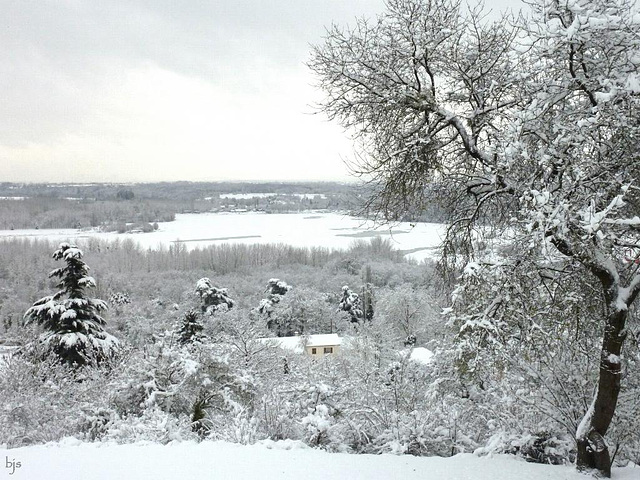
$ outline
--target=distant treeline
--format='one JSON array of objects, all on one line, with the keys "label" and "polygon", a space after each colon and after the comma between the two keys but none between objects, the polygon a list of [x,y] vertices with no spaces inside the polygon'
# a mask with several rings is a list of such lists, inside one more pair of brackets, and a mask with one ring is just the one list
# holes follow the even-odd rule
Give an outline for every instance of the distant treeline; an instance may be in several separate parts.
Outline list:
[{"label": "distant treeline", "polygon": [[[51,228],[79,228],[98,227],[108,231],[124,231],[137,228],[145,231],[153,228],[154,223],[174,220],[176,214],[242,210],[251,210],[271,212],[294,212],[323,209],[330,210],[357,211],[359,202],[352,185],[333,183],[227,183],[172,182],[166,183],[132,184],[30,184],[0,183],[0,229]],[[247,198],[224,198],[225,194],[244,194],[248,193],[273,194],[277,196]]]},{"label": "distant treeline", "polygon": [[[380,261],[388,260],[394,263],[412,263],[405,259],[402,252],[394,248],[390,240],[375,237],[369,240],[355,240],[347,250],[322,247],[297,247],[281,243],[259,244],[240,244],[226,243],[188,250],[183,243],[176,242],[167,248],[148,249],[141,247],[132,239],[108,241],[92,238],[83,241],[79,244],[85,253],[108,258],[108,270],[120,272],[136,272],[197,271],[202,270],[225,274],[244,271],[267,266],[278,268],[288,265],[299,265],[313,267],[324,267],[328,264],[346,262],[343,267],[353,273],[358,272],[362,266],[357,259],[374,258]],[[56,246],[55,242],[33,242],[32,249],[46,252]],[[20,249],[24,248],[20,239],[0,244],[0,251],[15,248]]]},{"label": "distant treeline", "polygon": [[116,199],[127,197],[129,192],[133,193],[135,198],[176,200],[181,201],[190,201],[224,194],[273,193],[281,195],[301,194],[318,195],[347,195],[354,190],[355,184],[332,182],[175,182],[117,184],[101,183],[79,184],[54,184],[8,183],[0,183],[0,197],[30,197],[39,196],[59,198],[73,198],[103,200]]},{"label": "distant treeline", "polygon": [[166,200],[135,200],[127,201],[105,200],[81,200],[45,197],[35,197],[18,200],[0,200],[0,229],[5,230],[13,229],[56,228],[77,228],[100,227],[108,231],[126,231],[133,224],[144,230],[154,222],[174,221],[177,204]]},{"label": "distant treeline", "polygon": [[[30,184],[0,183],[0,229],[53,228],[84,228],[99,227],[104,230],[122,232],[133,229],[148,231],[153,229],[156,222],[172,221],[180,213],[225,212],[244,210],[272,213],[298,212],[312,210],[341,211],[363,215],[367,213],[363,209],[364,201],[372,194],[368,185],[324,182],[207,183],[201,182],[171,182],[166,183],[132,184]],[[393,220],[439,222],[445,221],[444,209],[434,204],[428,204],[419,212],[410,212]],[[229,194],[241,195],[259,194],[248,198],[228,197]]]}]

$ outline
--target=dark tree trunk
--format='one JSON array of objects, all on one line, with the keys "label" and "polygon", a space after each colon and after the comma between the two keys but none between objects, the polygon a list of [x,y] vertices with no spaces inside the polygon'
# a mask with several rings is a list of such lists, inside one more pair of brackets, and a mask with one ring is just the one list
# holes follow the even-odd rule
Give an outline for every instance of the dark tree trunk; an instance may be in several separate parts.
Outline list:
[{"label": "dark tree trunk", "polygon": [[616,304],[609,303],[610,312],[607,316],[600,360],[598,389],[596,393],[592,407],[583,421],[584,425],[577,434],[577,466],[579,470],[596,469],[602,476],[611,477],[611,461],[608,446],[604,438],[614,415],[620,390],[620,376],[621,372],[620,355],[626,335],[624,329],[627,316],[627,309],[619,308]]},{"label": "dark tree trunk", "polygon": [[579,470],[597,469],[602,476],[611,477],[611,459],[605,436],[615,413],[621,386],[621,362],[620,355],[626,336],[625,325],[628,314],[628,309],[633,303],[640,292],[640,276],[635,275],[626,289],[622,288],[618,272],[595,260],[599,256],[595,253],[589,254],[583,249],[575,249],[565,240],[552,237],[552,242],[563,255],[579,260],[601,282],[605,304],[605,324],[600,361],[598,387],[591,406],[580,425],[576,434],[577,446],[577,466]]}]

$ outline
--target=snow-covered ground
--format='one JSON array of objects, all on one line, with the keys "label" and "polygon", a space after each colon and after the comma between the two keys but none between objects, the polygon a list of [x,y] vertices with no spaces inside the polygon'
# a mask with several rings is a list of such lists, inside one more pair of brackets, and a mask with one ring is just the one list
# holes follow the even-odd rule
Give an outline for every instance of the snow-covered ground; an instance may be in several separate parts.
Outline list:
[{"label": "snow-covered ground", "polygon": [[[219,197],[221,199],[244,199],[263,198],[267,198],[281,196],[290,196],[307,199],[314,199],[316,198],[325,199],[327,198],[325,194],[294,193],[292,194],[264,193],[244,193],[240,194],[236,193],[231,193],[229,194],[220,194]],[[211,199],[213,197],[206,197],[205,200]]]},{"label": "snow-covered ground", "polygon": [[406,251],[407,255],[418,260],[432,256],[444,233],[444,226],[439,224],[418,223],[413,226],[408,223],[399,223],[392,226],[373,228],[372,222],[336,213],[270,214],[250,212],[246,213],[228,213],[178,214],[174,222],[160,223],[158,231],[148,233],[128,234],[107,233],[69,229],[49,230],[0,230],[0,238],[45,238],[55,241],[69,240],[76,241],[83,238],[94,237],[109,240],[131,238],[145,248],[167,247],[179,240],[188,248],[192,248],[221,243],[284,243],[296,246],[309,247],[346,248],[356,239],[368,240],[377,236],[390,239],[396,249]]},{"label": "snow-covered ground", "polygon": [[[85,444],[72,440],[52,445],[36,446],[0,451],[0,459],[5,472],[0,477],[33,480],[152,480],[208,479],[233,480],[251,480],[260,479],[297,480],[309,478],[356,480],[549,480],[583,480],[588,477],[580,474],[571,466],[553,466],[527,463],[509,456],[481,457],[465,454],[449,458],[436,458],[384,455],[356,455],[333,453],[307,448],[296,442],[270,442],[249,446],[221,442],[177,443],[164,446],[156,444],[114,445]],[[614,469],[613,478],[619,480],[637,480],[640,476],[640,467],[627,467],[622,469]]]}]

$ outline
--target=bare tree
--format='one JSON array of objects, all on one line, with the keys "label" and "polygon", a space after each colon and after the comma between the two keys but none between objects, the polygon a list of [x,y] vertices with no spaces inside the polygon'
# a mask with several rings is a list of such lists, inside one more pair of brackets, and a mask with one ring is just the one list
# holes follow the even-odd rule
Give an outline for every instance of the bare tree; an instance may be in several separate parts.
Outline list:
[{"label": "bare tree", "polygon": [[[433,199],[434,190],[456,208],[443,247],[444,265],[458,266],[472,259],[476,275],[495,267],[515,266],[522,259],[533,260],[539,272],[537,287],[572,268],[586,277],[577,283],[576,294],[593,297],[592,279],[597,281],[602,335],[598,380],[592,402],[576,432],[579,468],[596,468],[609,477],[611,458],[604,438],[613,418],[620,390],[621,354],[626,336],[629,309],[640,292],[638,264],[624,260],[640,254],[640,157],[640,75],[640,25],[634,15],[633,2],[626,0],[531,0],[530,17],[506,18],[490,23],[478,7],[463,11],[458,0],[387,0],[387,11],[374,21],[359,20],[351,29],[329,28],[324,44],[314,48],[310,65],[327,95],[320,108],[354,135],[359,149],[353,169],[376,187],[367,207],[385,219],[395,219]],[[500,321],[508,318],[510,299],[497,287],[476,302],[457,302],[458,316],[468,320],[465,330],[499,337]],[[478,239],[491,233],[490,227],[500,227],[503,239],[518,247],[502,257],[479,249]],[[461,287],[472,277],[465,275]]]}]

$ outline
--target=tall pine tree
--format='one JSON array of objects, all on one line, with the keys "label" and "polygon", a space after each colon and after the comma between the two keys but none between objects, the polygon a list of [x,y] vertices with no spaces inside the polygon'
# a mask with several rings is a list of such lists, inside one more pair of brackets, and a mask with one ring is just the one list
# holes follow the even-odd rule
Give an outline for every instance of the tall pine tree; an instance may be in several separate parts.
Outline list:
[{"label": "tall pine tree", "polygon": [[119,349],[119,341],[103,329],[105,321],[99,314],[108,307],[103,300],[88,298],[85,293],[86,288],[95,288],[96,284],[94,279],[88,275],[89,268],[82,259],[83,252],[75,246],[67,243],[61,243],[59,247],[53,254],[54,260],[64,260],[66,266],[55,269],[48,276],[61,279],[57,286],[60,290],[53,295],[45,297],[35,302],[33,306],[27,310],[24,316],[27,324],[35,323],[43,327],[45,331],[40,337],[40,341],[46,352],[54,354],[67,364],[79,366],[90,364],[95,365],[115,355]]}]

